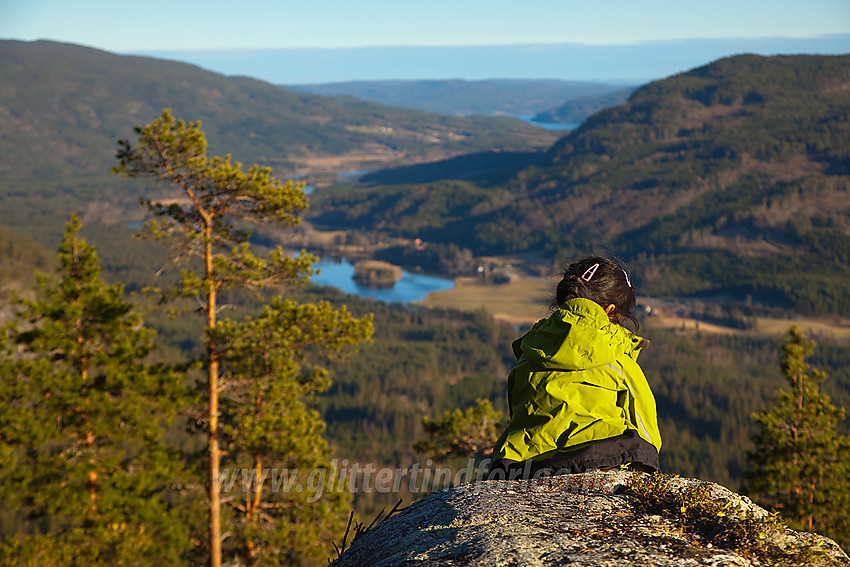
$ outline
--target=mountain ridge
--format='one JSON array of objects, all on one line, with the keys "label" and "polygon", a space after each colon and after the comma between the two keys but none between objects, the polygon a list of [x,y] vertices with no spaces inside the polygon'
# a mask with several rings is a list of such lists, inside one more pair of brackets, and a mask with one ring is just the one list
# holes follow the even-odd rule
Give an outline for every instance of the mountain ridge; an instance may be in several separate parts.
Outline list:
[{"label": "mountain ridge", "polygon": [[414,161],[503,146],[525,151],[548,146],[555,136],[522,121],[507,118],[449,117],[387,107],[364,101],[333,99],[302,93],[246,77],[228,77],[185,63],[114,54],[96,49],[48,41],[26,42],[0,40],[0,126],[5,134],[0,140],[0,173],[7,177],[50,177],[107,172],[112,163],[115,140],[133,135],[133,126],[150,122],[166,107],[187,121],[202,120],[211,145],[211,153],[233,153],[237,160],[273,166],[282,174],[321,169],[321,158],[348,156],[350,164]]},{"label": "mountain ridge", "polygon": [[[743,56],[722,60],[639,88],[626,103],[598,112],[552,146],[543,158],[501,179],[481,173],[478,180],[446,181],[425,185],[366,185],[341,195],[332,191],[318,197],[313,222],[360,226],[438,242],[463,242],[476,254],[510,254],[533,251],[557,258],[595,249],[617,254],[633,265],[642,290],[652,295],[723,294],[769,306],[785,306],[806,313],[850,314],[850,254],[850,97],[850,56]],[[360,203],[356,210],[346,208],[353,201]]]}]

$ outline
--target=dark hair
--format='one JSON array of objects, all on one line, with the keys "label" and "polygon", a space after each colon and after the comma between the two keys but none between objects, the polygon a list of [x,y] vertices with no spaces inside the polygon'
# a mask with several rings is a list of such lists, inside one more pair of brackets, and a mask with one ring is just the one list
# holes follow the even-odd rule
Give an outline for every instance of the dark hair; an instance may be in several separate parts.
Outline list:
[{"label": "dark hair", "polygon": [[614,321],[622,322],[623,317],[631,321],[638,330],[640,325],[633,312],[636,305],[636,296],[625,269],[615,261],[597,256],[586,256],[571,263],[567,266],[557,287],[553,304],[555,310],[569,299],[578,297],[594,301],[604,308],[611,304],[615,306],[611,316]]}]

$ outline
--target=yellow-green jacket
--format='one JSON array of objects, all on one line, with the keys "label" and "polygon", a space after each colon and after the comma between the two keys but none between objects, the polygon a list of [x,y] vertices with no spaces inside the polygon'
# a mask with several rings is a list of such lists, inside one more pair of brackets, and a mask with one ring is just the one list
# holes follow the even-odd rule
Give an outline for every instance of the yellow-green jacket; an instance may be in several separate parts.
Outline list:
[{"label": "yellow-green jacket", "polygon": [[492,458],[519,461],[547,459],[561,453],[582,448],[595,442],[617,436],[632,428],[659,451],[662,440],[658,428],[655,400],[645,376],[636,362],[643,339],[620,325],[610,322],[603,308],[594,302],[583,298],[575,298],[567,301],[549,317],[536,323],[528,334],[514,342],[513,351],[518,360],[508,379],[508,399],[511,419],[509,425],[495,444]]}]

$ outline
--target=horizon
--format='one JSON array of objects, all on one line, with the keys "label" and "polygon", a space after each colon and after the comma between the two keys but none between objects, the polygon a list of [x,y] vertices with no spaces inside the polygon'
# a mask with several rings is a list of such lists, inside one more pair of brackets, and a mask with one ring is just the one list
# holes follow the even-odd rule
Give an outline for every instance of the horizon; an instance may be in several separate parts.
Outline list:
[{"label": "horizon", "polygon": [[793,0],[718,0],[709,6],[666,0],[646,0],[638,4],[625,0],[585,3],[566,0],[536,0],[522,5],[508,1],[476,0],[428,0],[399,9],[395,0],[362,0],[356,4],[343,0],[318,0],[308,3],[273,0],[244,0],[237,8],[225,0],[207,0],[199,10],[196,1],[151,0],[134,8],[133,17],[128,19],[123,5],[105,0],[79,0],[72,4],[59,0],[4,0],[0,8],[0,38],[31,40],[41,38],[80,44],[117,52],[133,52],[141,50],[323,48],[382,46],[470,46],[569,43],[588,45],[630,45],[643,41],[690,39],[814,38],[824,35],[850,33],[850,4],[844,0],[814,0],[804,3]]},{"label": "horizon", "polygon": [[51,39],[19,40],[0,38],[0,41],[50,42],[97,50],[122,56],[134,56],[181,62],[226,76],[252,78],[280,86],[295,87],[334,83],[412,81],[552,81],[602,83],[629,86],[636,86],[702,67],[724,58],[744,54],[764,56],[783,55],[850,55],[850,34],[826,34],[816,38],[770,38],[655,40],[626,45],[591,45],[575,43],[456,46],[379,46],[340,48],[285,48],[263,49],[150,50],[126,53],[112,52],[93,46]]},{"label": "horizon", "polygon": [[[135,7],[129,19],[123,5],[105,0],[80,0],[72,4],[58,0],[0,0],[0,38],[30,41],[41,39],[90,47],[115,53],[175,59],[228,75],[245,75],[278,84],[300,84],[357,80],[464,79],[552,79],[634,83],[659,78],[744,51],[765,55],[783,52],[825,53],[850,52],[850,3],[845,0],[813,0],[804,4],[794,0],[717,0],[708,7],[671,0],[646,0],[638,4],[624,0],[587,3],[565,0],[536,0],[521,4],[504,0],[427,0],[401,8],[394,0],[318,0],[308,3],[273,0],[246,0],[236,7],[224,0],[191,1],[153,0]],[[277,55],[304,56],[304,61],[260,61],[273,50]],[[494,53],[455,61],[456,53],[474,54],[475,50]],[[697,51],[678,53],[680,45],[697,45]],[[408,59],[386,56],[387,50],[403,52]],[[533,50],[541,50],[545,62],[538,62]],[[378,53],[382,56],[374,61],[363,55]]]},{"label": "horizon", "polygon": [[579,81],[629,85],[642,84],[703,66],[722,58],[745,53],[767,56],[783,54],[815,54],[834,55],[850,53],[850,34],[826,34],[816,38],[768,38],[648,40],[626,45],[593,45],[577,43],[452,46],[380,46],[333,48],[309,48],[174,50],[145,50],[127,54],[174,60],[190,63],[211,71],[231,76],[246,76],[284,86],[365,81],[492,80],[546,80]]}]

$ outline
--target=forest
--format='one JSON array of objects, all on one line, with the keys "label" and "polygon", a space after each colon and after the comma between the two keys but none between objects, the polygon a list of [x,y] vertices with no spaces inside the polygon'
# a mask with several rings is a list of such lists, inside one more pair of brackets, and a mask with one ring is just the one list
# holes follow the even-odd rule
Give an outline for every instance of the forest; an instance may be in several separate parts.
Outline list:
[{"label": "forest", "polygon": [[[443,272],[465,274],[483,253],[524,253],[547,268],[580,251],[602,249],[624,257],[633,267],[637,289],[664,297],[727,293],[744,314],[847,314],[850,261],[846,205],[846,101],[832,96],[830,87],[847,81],[847,58],[739,58],[727,60],[640,88],[625,104],[594,115],[581,128],[540,153],[551,139],[511,120],[437,118],[360,103],[332,103],[241,79],[227,79],[176,64],[142,60],[133,68],[140,77],[163,77],[137,83],[145,109],[137,114],[120,106],[121,90],[100,99],[77,83],[68,99],[79,126],[27,109],[29,132],[57,132],[50,140],[21,137],[0,162],[0,316],[4,325],[0,374],[6,404],[1,418],[0,533],[4,557],[79,545],[80,529],[97,525],[104,552],[119,559],[157,552],[164,560],[205,563],[207,556],[204,503],[210,415],[204,390],[213,354],[227,371],[234,389],[224,390],[222,442],[249,448],[219,455],[228,470],[316,470],[355,463],[396,470],[420,466],[465,467],[463,458],[429,463],[413,446],[427,437],[424,421],[486,400],[503,413],[512,342],[524,329],[495,321],[488,314],[379,303],[301,282],[311,259],[274,253],[276,230],[261,228],[251,238],[246,224],[222,229],[217,268],[194,280],[171,264],[176,248],[142,226],[153,217],[204,225],[174,203],[154,204],[174,194],[133,166],[132,143],[117,148],[127,179],[107,173],[116,163],[115,139],[131,136],[125,120],[148,121],[149,108],[175,97],[182,114],[210,125],[210,149],[262,164],[245,178],[233,160],[219,158],[185,170],[214,185],[222,177],[247,190],[260,181],[262,192],[241,194],[221,204],[225,225],[233,208],[272,194],[273,207],[247,210],[291,223],[344,226],[354,235],[400,235],[429,241],[421,253],[402,247],[384,251],[393,262],[417,262]],[[658,402],[664,472],[711,480],[738,489],[756,428],[751,414],[766,410],[782,385],[781,339],[666,331],[648,324],[639,332],[652,342],[640,359]],[[472,132],[463,140],[445,138],[439,157],[453,155],[447,174],[437,162],[374,174],[436,177],[418,184],[368,182],[321,188],[306,199],[294,183],[275,183],[269,168],[289,168],[288,145],[300,135],[283,127],[309,103],[340,112],[351,126],[373,126],[391,118],[412,129]],[[233,528],[223,553],[255,558],[277,554],[279,563],[324,564],[341,538],[351,509],[361,521],[424,494],[403,483],[396,492],[327,490],[328,498],[307,501],[326,488],[315,485],[309,494],[268,494],[237,483],[240,508],[227,504],[223,522]],[[109,388],[80,397],[52,394],[90,362],[71,356],[70,329],[78,320],[67,299],[76,284],[90,291],[96,335],[113,338],[91,368]],[[808,362],[828,375],[821,387],[837,406],[850,407],[850,345],[817,336],[818,345]],[[68,446],[118,464],[146,454],[145,465],[88,469],[88,457],[73,462],[74,498],[65,498],[52,468]],[[42,60],[72,52],[72,67],[95,62],[114,88],[127,78],[116,55],[36,44]],[[377,141],[369,129],[343,128],[315,141],[316,152],[361,151]],[[222,288],[214,307],[205,302],[175,318],[155,307],[159,298],[206,296],[216,284]],[[323,327],[294,323],[338,314],[358,340],[350,350]],[[32,103],[55,105],[70,76],[44,63],[56,83]],[[96,491],[101,478],[116,472],[113,487],[126,487],[138,469],[152,473],[124,494]],[[232,123],[215,121],[223,96],[247,107]],[[135,518],[152,531],[129,537],[121,513],[146,501]],[[288,274],[286,286],[252,293],[234,286]],[[268,137],[252,135],[269,104],[280,114]],[[285,370],[284,391],[262,389],[272,374],[264,356]],[[299,431],[313,441],[296,447],[275,444],[278,431]],[[24,66],[7,63],[18,46],[3,45],[2,77],[19,77]],[[97,426],[122,432],[97,455],[93,447],[108,434],[87,435]],[[104,400],[119,400],[130,414],[123,427]],[[400,148],[425,160],[431,145],[410,141]],[[209,91],[181,85],[183,75],[211,81]],[[278,528],[258,538],[261,512]],[[221,327],[206,327],[202,313],[221,313]],[[296,328],[316,344],[274,330]],[[88,513],[81,525],[67,515],[74,509]],[[286,349],[294,344],[303,356],[290,359]],[[3,93],[24,109],[23,96]],[[345,350],[324,359],[322,348]],[[40,147],[49,160],[25,151]],[[43,413],[17,412],[29,404]],[[204,272],[197,260],[183,266]],[[246,100],[259,100],[252,116]],[[187,240],[196,254],[201,239]],[[151,305],[150,287],[161,291]],[[491,156],[510,156],[508,165]],[[211,203],[227,194],[212,192]]]},{"label": "forest", "polygon": [[[340,543],[348,510],[354,510],[359,521],[367,521],[401,501],[406,505],[441,485],[425,485],[425,478],[409,481],[400,471],[418,467],[424,470],[452,470],[449,480],[472,466],[465,457],[433,461],[414,449],[415,442],[429,439],[422,418],[435,418],[455,409],[469,409],[481,400],[488,400],[497,411],[506,412],[506,377],[513,360],[508,346],[521,330],[495,321],[487,314],[444,311],[364,300],[330,289],[307,285],[289,289],[290,298],[306,306],[327,300],[334,309],[348,309],[354,318],[370,317],[374,330],[370,342],[362,344],[342,361],[328,363],[330,380],[324,393],[305,395],[306,406],[315,409],[327,425],[324,435],[330,445],[322,471],[342,467],[352,476],[359,470],[396,470],[385,490],[356,490],[309,518],[325,532],[312,535],[289,533],[290,545],[306,545],[317,564],[332,555],[332,542]],[[681,335],[675,332],[651,328],[641,333],[653,341],[640,360],[657,400],[663,443],[660,460],[665,473],[715,481],[737,490],[756,429],[750,415],[768,408],[783,380],[779,365],[780,339],[745,339],[711,334]],[[202,322],[184,317],[172,319],[158,313],[146,313],[147,326],[157,331],[153,358],[179,368],[204,352],[198,339]],[[809,362],[829,375],[822,388],[839,407],[850,405],[850,346],[821,342]],[[180,462],[198,463],[203,431],[185,420],[198,412],[191,403],[162,434],[168,451],[183,456]],[[176,491],[170,496],[189,508],[175,509],[177,523],[203,533],[197,489]],[[26,523],[8,508],[0,516],[1,531],[6,537],[47,518],[37,515],[37,505]],[[203,483],[191,469],[180,472],[185,484]],[[248,296],[239,312],[256,313],[255,300]],[[6,476],[5,487],[26,481]],[[846,420],[839,425],[839,432],[850,433]],[[170,552],[179,553],[179,542],[171,542]],[[197,556],[196,552],[184,549],[182,555]],[[6,507],[17,501],[6,495]],[[240,469],[226,468],[230,476]]]}]

